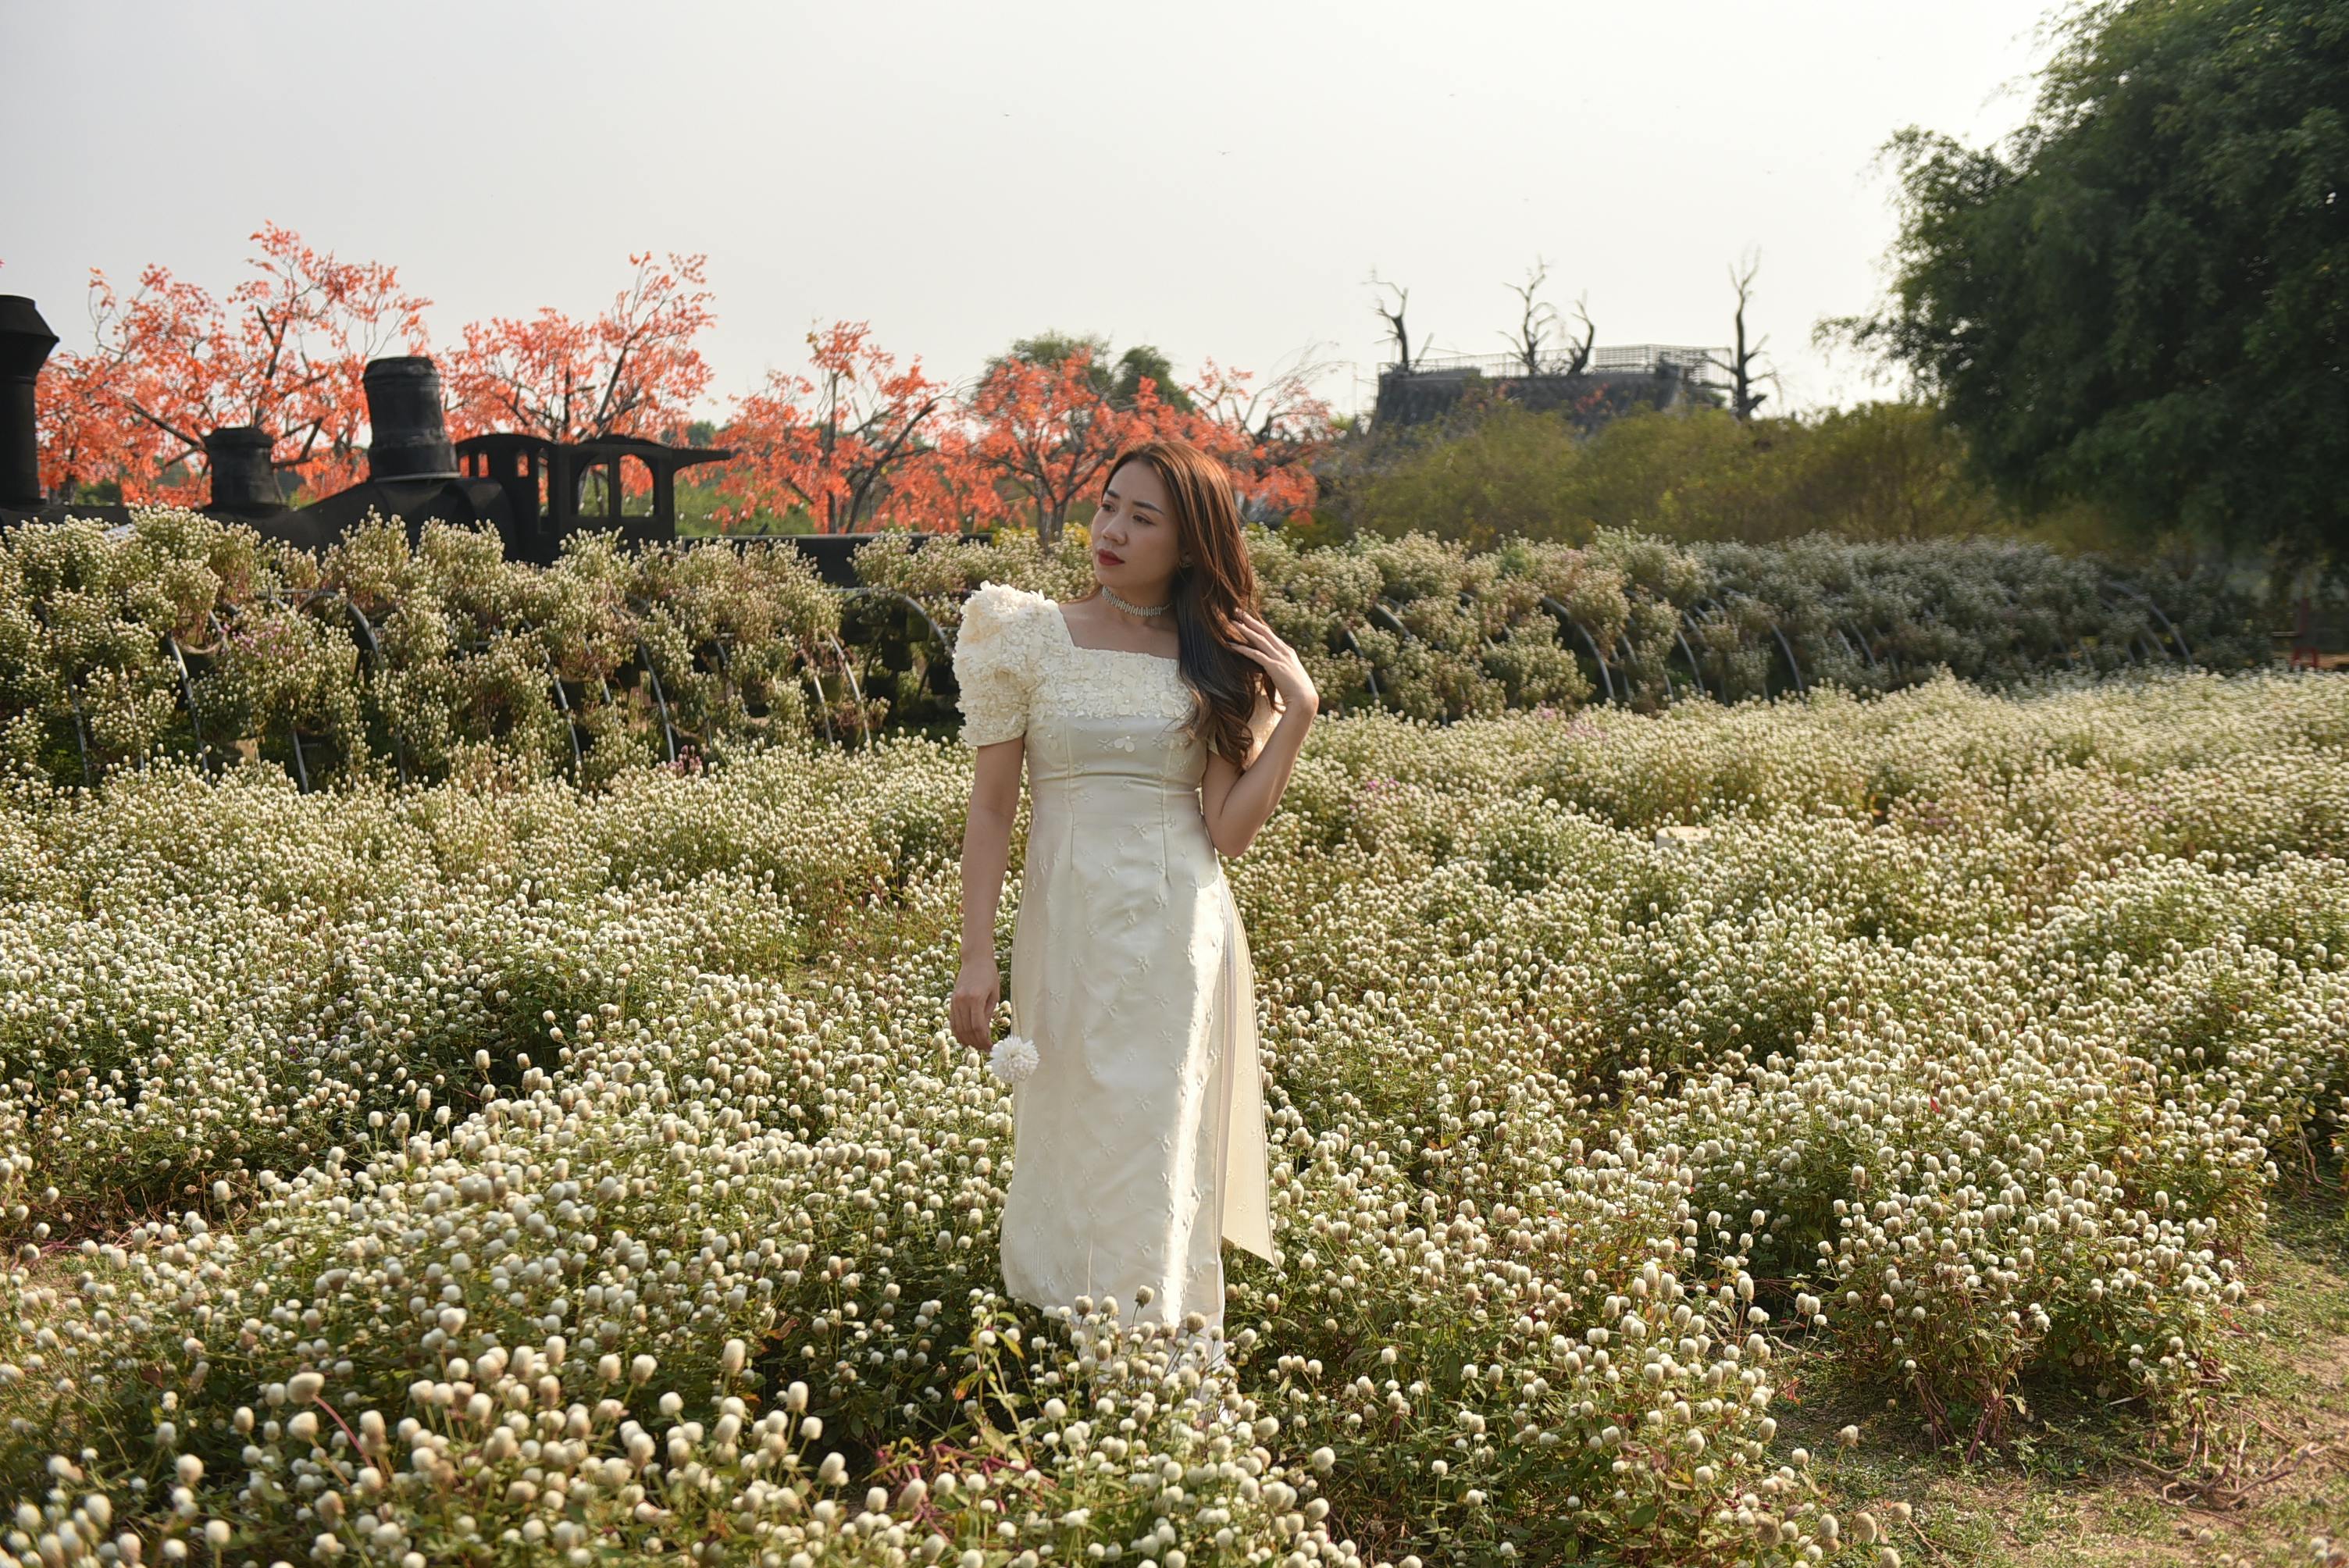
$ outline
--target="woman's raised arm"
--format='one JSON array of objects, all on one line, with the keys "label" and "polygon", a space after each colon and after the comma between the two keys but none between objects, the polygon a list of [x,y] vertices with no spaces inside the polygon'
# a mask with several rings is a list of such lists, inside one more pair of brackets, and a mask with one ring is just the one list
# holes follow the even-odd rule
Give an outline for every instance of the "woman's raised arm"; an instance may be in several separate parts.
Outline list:
[{"label": "woman's raised arm", "polygon": [[1266,667],[1278,695],[1279,721],[1255,743],[1244,769],[1211,751],[1202,783],[1202,809],[1216,851],[1227,857],[1244,853],[1270,816],[1288,781],[1319,703],[1319,695],[1296,653],[1258,617],[1242,611],[1237,624],[1242,651]]}]

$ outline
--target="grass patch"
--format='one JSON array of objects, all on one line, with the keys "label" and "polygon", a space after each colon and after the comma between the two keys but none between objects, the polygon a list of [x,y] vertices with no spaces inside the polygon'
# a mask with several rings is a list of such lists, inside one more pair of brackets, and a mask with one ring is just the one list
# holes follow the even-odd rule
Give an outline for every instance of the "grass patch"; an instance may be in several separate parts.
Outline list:
[{"label": "grass patch", "polygon": [[1833,1467],[1832,1504],[1844,1517],[1905,1501],[1912,1517],[1889,1536],[1906,1562],[1984,1568],[2085,1568],[2158,1563],[2304,1568],[2313,1538],[2349,1536],[2349,1229],[2345,1231],[2338,1170],[2329,1181],[2292,1183],[2271,1206],[2269,1233],[2247,1259],[2255,1301],[2222,1341],[2235,1379],[2213,1399],[2199,1432],[2150,1443],[2141,1418],[2074,1397],[2049,1396],[2016,1424],[2005,1449],[1966,1459],[1963,1443],[1933,1447],[1917,1413],[1899,1402],[1869,1401],[1835,1382],[1831,1364],[1814,1360],[1778,1400],[1781,1441],[1828,1452],[1841,1426],[1857,1424],[1863,1443]]}]

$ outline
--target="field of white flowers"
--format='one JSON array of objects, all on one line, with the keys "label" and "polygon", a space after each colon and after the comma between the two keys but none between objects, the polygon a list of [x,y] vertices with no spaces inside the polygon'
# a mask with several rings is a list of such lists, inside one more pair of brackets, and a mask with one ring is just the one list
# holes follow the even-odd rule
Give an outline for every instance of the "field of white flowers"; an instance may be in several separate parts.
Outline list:
[{"label": "field of white flowers", "polygon": [[699,1563],[1838,1563],[1920,1561],[1904,1508],[1835,1509],[1842,1445],[1806,1453],[1775,1429],[1793,1375],[1889,1401],[1951,1444],[1998,1443],[2043,1399],[2075,1396],[2149,1433],[2189,1423],[2228,1387],[2222,1336],[2258,1298],[2249,1257],[2292,1173],[2332,1170],[2349,1072],[2349,682],[2274,674],[2160,676],[1992,696],[1948,679],[1878,698],[1508,716],[1436,728],[1378,713],[1320,724],[1280,810],[1233,875],[1257,963],[1280,1267],[1229,1252],[1228,1367],[1206,1373],[1124,1304],[1056,1319],[1000,1297],[995,1227],[1012,1159],[1008,1092],[946,1033],[968,754],[928,739],[756,754],[701,778],[649,769],[609,789],[297,790],[278,770],[124,772],[90,795],[26,778],[0,801],[0,1562]]}]

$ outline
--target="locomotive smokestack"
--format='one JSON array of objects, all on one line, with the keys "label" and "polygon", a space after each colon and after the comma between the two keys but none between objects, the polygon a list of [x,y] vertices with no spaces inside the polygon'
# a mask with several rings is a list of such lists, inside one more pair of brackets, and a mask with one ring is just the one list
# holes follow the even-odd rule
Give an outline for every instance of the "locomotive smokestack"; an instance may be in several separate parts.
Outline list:
[{"label": "locomotive smokestack", "polygon": [[216,428],[203,438],[211,476],[212,507],[234,511],[276,511],[285,505],[279,479],[270,461],[272,439],[264,431],[252,426]]},{"label": "locomotive smokestack", "polygon": [[30,297],[0,294],[0,505],[24,511],[38,510],[42,502],[36,430],[36,385],[40,370],[58,339],[48,328]]},{"label": "locomotive smokestack", "polygon": [[460,477],[456,457],[447,431],[438,368],[428,356],[377,358],[368,362],[362,377],[372,431],[369,457],[370,479],[378,481],[395,480],[453,480]]}]

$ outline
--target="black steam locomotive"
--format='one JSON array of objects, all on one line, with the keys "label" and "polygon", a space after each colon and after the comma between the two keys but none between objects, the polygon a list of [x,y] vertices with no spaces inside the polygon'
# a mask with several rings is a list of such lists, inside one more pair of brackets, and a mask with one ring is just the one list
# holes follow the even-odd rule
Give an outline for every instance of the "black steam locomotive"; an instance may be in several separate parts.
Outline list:
[{"label": "black steam locomotive", "polygon": [[[447,432],[440,376],[429,356],[396,356],[370,360],[363,375],[372,431],[367,480],[299,508],[286,505],[270,459],[271,437],[252,426],[217,428],[203,437],[212,492],[202,512],[249,525],[264,536],[312,550],[331,543],[372,511],[404,520],[413,542],[429,521],[491,526],[501,535],[509,559],[546,565],[558,557],[562,540],[579,528],[608,531],[628,543],[677,542],[676,483],[680,470],[733,457],[728,449],[680,447],[624,435],[567,443],[520,433],[496,432],[451,443]],[[0,294],[0,528],[70,515],[127,523],[128,506],[46,500],[39,485],[35,410],[37,377],[57,340],[29,297]],[[854,586],[853,552],[873,534],[782,535],[833,585]],[[652,480],[649,510],[624,512],[622,469],[628,462],[640,463]],[[601,499],[601,511],[582,504],[591,495]]]}]

